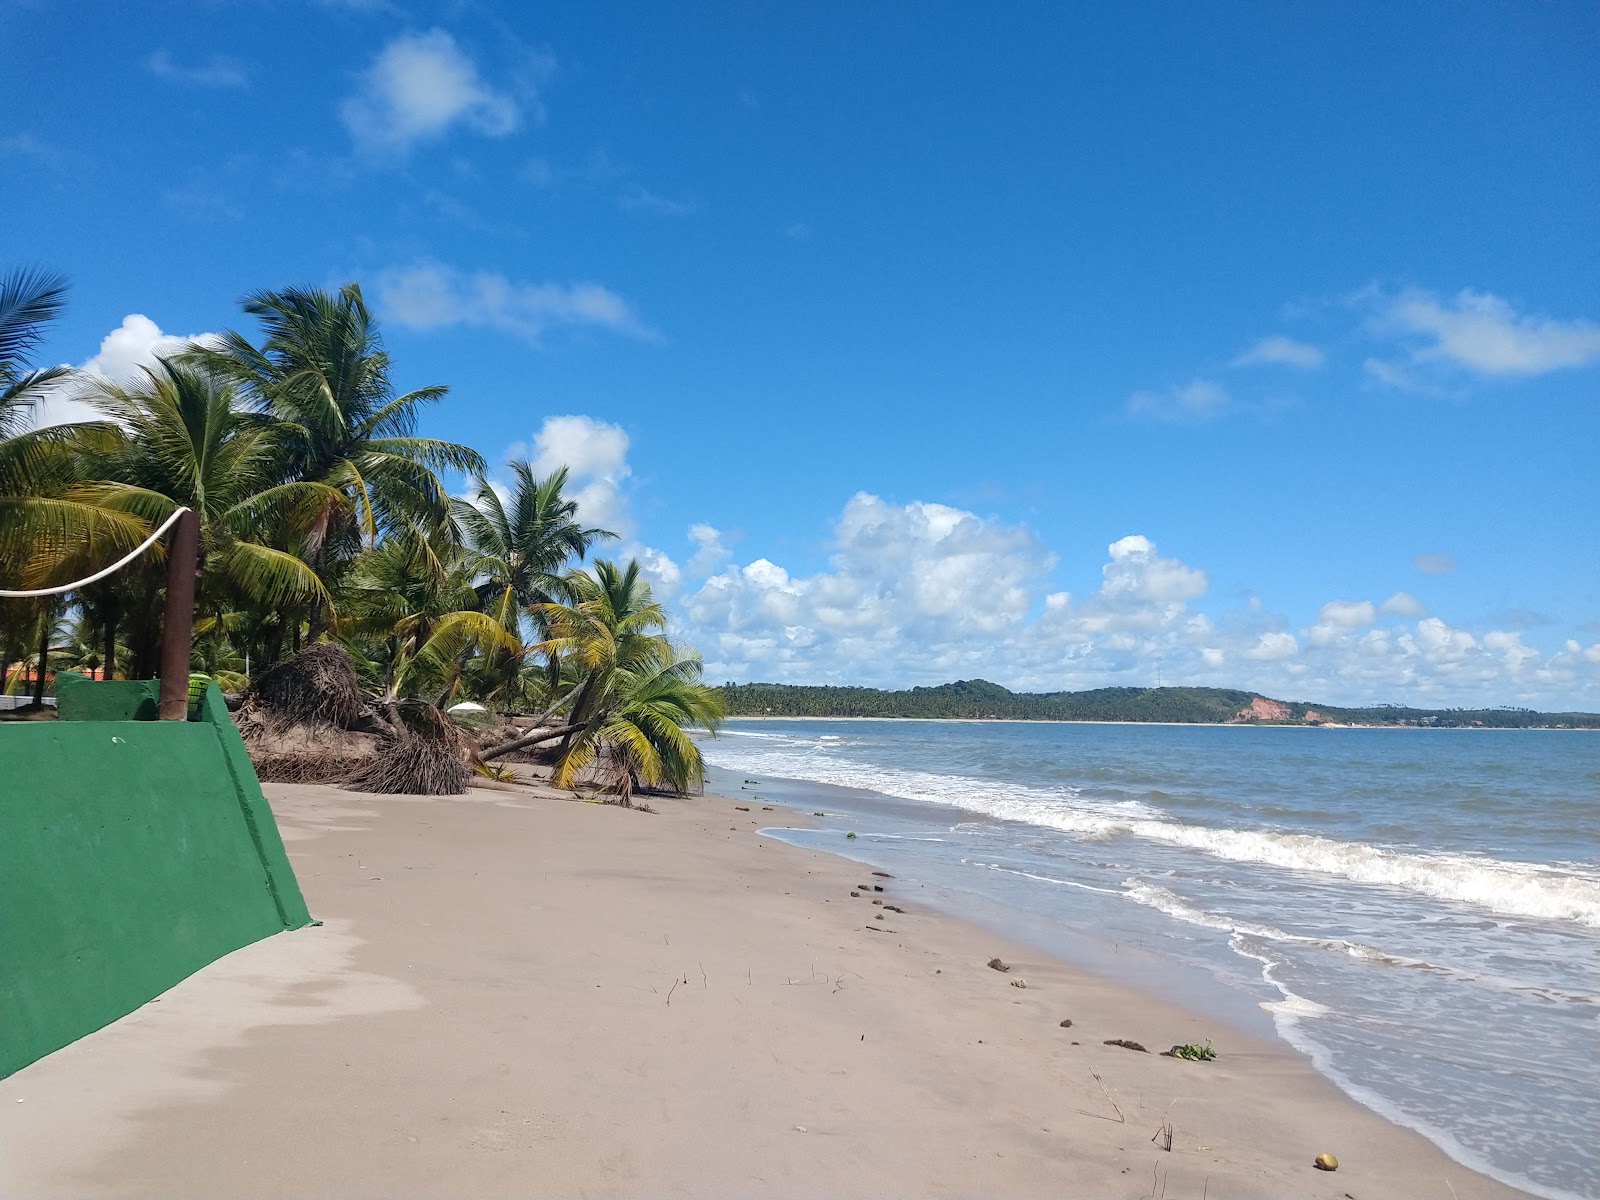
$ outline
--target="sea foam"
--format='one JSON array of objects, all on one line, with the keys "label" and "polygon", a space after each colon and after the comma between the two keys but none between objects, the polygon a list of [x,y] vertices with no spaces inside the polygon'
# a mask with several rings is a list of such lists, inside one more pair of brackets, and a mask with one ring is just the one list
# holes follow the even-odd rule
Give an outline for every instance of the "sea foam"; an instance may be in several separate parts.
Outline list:
[{"label": "sea foam", "polygon": [[897,797],[963,809],[1060,832],[1081,840],[1133,837],[1203,853],[1217,859],[1318,874],[1464,904],[1504,916],[1567,921],[1600,929],[1600,876],[1580,868],[1553,868],[1473,854],[1432,854],[1290,831],[1220,828],[1175,821],[1159,809],[1139,802],[1099,800],[1082,789],[1062,785],[1046,788],[858,763],[820,752],[816,742],[774,734],[744,734],[767,742],[759,746],[702,744],[702,751],[713,764],[739,770],[870,790]]}]

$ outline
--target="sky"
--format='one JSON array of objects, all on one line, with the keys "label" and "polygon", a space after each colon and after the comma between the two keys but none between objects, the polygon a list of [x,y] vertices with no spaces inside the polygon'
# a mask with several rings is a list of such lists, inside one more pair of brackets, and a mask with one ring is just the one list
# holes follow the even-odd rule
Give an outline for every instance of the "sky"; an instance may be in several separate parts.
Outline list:
[{"label": "sky", "polygon": [[[380,318],[399,388],[450,385],[421,432],[571,470],[584,516],[622,535],[604,553],[643,561],[681,639],[704,654],[708,679],[901,686],[982,677],[1022,690],[1196,683],[1325,702],[1600,709],[1600,70],[1600,10],[1587,4],[538,4],[364,0],[181,0],[155,5],[0,1],[0,264],[61,270],[73,288],[43,356],[120,378],[189,337],[252,325],[237,304],[252,289],[359,282]],[[63,397],[36,414],[41,423],[78,415]]]}]

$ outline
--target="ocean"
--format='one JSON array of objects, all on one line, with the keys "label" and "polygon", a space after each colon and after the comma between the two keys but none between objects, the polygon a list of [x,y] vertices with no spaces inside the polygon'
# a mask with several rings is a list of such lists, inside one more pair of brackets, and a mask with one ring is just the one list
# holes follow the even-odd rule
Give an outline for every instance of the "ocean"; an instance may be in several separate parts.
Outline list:
[{"label": "ocean", "polygon": [[1219,1050],[1230,1027],[1278,1034],[1357,1100],[1428,1137],[1461,1163],[1542,1197],[1600,1197],[1600,736],[1560,731],[1403,730],[906,721],[735,720],[702,744],[714,791],[825,812],[812,830],[768,828],[768,836],[883,867],[936,906],[1216,1019]]}]

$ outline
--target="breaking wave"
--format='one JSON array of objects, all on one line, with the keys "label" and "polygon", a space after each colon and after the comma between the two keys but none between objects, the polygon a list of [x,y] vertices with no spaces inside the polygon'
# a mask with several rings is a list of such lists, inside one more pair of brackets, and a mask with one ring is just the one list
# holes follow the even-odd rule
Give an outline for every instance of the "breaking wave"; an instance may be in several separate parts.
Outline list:
[{"label": "breaking wave", "polygon": [[1549,867],[1470,854],[1430,854],[1289,831],[1208,827],[1175,821],[1160,809],[1135,801],[1100,801],[1075,787],[1061,786],[1044,789],[1018,784],[855,763],[820,753],[816,741],[776,735],[745,734],[779,743],[769,746],[702,744],[702,752],[714,764],[743,771],[810,780],[971,811],[1052,830],[1089,841],[1129,837],[1200,852],[1218,859],[1317,874],[1473,906],[1502,916],[1568,921],[1600,929],[1600,878],[1589,870]]}]

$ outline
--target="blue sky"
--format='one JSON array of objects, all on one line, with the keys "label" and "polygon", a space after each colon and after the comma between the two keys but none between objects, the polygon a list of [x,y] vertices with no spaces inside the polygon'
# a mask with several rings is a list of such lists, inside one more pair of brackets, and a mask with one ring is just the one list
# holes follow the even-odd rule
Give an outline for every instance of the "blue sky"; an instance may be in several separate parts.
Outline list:
[{"label": "blue sky", "polygon": [[[977,676],[1028,689],[1178,682],[1240,685],[1295,699],[1600,707],[1600,588],[1594,460],[1600,441],[1600,19],[1591,5],[1180,5],[564,5],[208,0],[145,6],[0,2],[0,179],[6,260],[64,270],[74,291],[47,353],[115,375],[179,338],[247,324],[235,304],[251,288],[360,281],[381,315],[401,386],[452,385],[427,432],[576,468],[586,507],[649,564],[685,638],[705,652],[710,678],[905,684]],[[39,419],[72,417],[64,399]]]}]

